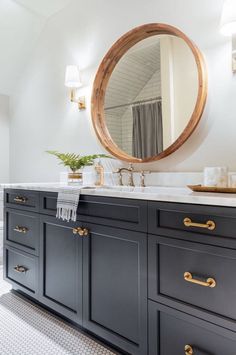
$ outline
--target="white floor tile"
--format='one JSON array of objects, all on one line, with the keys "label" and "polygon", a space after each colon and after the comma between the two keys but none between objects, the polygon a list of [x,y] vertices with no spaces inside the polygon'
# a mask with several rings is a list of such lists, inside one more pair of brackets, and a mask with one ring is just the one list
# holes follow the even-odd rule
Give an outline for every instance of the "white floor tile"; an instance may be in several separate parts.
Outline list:
[{"label": "white floor tile", "polygon": [[0,267],[0,355],[88,355],[110,355],[115,354],[75,329],[44,310],[15,294],[10,292],[10,285],[2,279],[2,267]]}]

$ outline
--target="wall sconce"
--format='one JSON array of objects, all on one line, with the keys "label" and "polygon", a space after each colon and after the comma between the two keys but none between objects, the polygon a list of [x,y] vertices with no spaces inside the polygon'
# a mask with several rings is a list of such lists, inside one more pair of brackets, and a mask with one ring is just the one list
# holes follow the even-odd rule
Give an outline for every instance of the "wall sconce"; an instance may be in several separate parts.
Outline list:
[{"label": "wall sconce", "polygon": [[221,15],[220,31],[223,35],[228,36],[232,36],[232,69],[235,74],[236,72],[236,4],[235,0],[226,0],[223,6],[222,17]]},{"label": "wall sconce", "polygon": [[70,101],[78,104],[79,111],[80,110],[86,109],[85,98],[84,96],[83,96],[76,98],[76,89],[82,86],[82,83],[80,77],[80,73],[78,67],[75,65],[69,65],[66,67],[65,82],[65,86],[70,88]]}]

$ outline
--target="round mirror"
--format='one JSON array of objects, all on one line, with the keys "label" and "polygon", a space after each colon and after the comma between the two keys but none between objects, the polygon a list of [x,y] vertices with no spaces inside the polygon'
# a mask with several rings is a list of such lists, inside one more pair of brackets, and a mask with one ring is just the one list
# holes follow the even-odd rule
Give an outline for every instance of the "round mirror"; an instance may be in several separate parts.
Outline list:
[{"label": "round mirror", "polygon": [[92,101],[92,114],[94,126],[100,141],[110,153],[120,159],[131,162],[147,162],[160,159],[172,153],[182,145],[195,129],[201,117],[205,105],[207,90],[207,83],[205,66],[203,58],[196,46],[180,31],[168,25],[158,24],[149,24],[137,28],[129,32],[116,42],[107,54],[100,66],[95,80]]}]

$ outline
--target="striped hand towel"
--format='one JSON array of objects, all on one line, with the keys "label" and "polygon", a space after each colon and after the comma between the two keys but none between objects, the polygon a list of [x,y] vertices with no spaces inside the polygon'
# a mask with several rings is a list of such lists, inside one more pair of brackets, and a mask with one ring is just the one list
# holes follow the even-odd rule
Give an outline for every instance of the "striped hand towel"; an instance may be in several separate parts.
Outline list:
[{"label": "striped hand towel", "polygon": [[56,217],[59,219],[66,220],[68,223],[70,220],[75,221],[76,221],[77,208],[78,206],[80,195],[80,188],[72,189],[70,189],[66,188],[59,191],[57,201],[57,212]]}]

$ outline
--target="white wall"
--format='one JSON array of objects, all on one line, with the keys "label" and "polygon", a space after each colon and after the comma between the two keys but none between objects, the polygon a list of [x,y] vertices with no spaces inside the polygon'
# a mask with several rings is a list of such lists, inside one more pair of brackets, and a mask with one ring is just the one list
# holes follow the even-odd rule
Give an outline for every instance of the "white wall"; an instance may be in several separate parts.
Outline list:
[{"label": "white wall", "polygon": [[218,29],[223,0],[200,0],[196,1],[182,0],[149,0],[148,4],[140,0],[102,0],[98,1],[90,0],[83,2],[75,0],[71,6],[51,18],[40,38],[30,63],[22,74],[22,80],[11,100],[11,181],[51,181],[58,180],[58,174],[61,169],[53,158],[43,152],[47,149],[57,149],[63,151],[75,151],[83,154],[103,151],[92,129],[89,104],[86,112],[78,112],[76,105],[70,103],[64,85],[64,72],[66,64],[75,63],[79,64],[82,71],[82,79],[85,84],[80,90],[80,94],[86,94],[89,103],[92,84],[98,65],[109,48],[122,34],[138,25],[151,22],[160,22],[172,24],[186,33],[199,47],[205,55],[209,73],[209,94],[207,107],[201,122],[194,134],[177,152],[161,161],[145,166],[154,170],[169,171],[201,171],[205,165],[227,165],[232,170],[236,170],[236,161],[234,152],[236,148],[236,78],[231,71],[231,49],[230,40],[221,36]]},{"label": "white wall", "polygon": [[195,107],[198,94],[198,73],[195,58],[190,48],[183,39],[173,36],[163,36],[160,41],[161,43],[161,76],[162,94],[163,128],[163,138],[164,148],[166,148],[178,138],[187,125]]},{"label": "white wall", "polygon": [[[5,95],[0,95],[0,183],[8,183],[9,181],[9,97]],[[0,211],[1,209],[1,195],[0,197]],[[1,221],[1,217],[0,215],[0,219]]]},{"label": "white wall", "polygon": [[10,95],[16,84],[16,82],[20,77],[22,68],[24,68],[41,30],[46,20],[47,19],[24,8],[13,0],[0,0],[0,42],[1,46],[0,65],[0,93]]},{"label": "white wall", "polygon": [[190,49],[183,40],[176,37],[172,37],[173,55],[173,74],[174,96],[174,104],[175,138],[176,140],[183,131],[187,124],[193,112],[196,102],[198,94],[198,73],[195,60],[191,50]]}]

